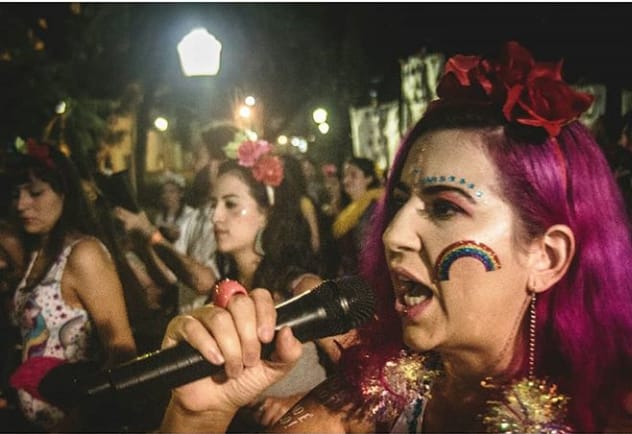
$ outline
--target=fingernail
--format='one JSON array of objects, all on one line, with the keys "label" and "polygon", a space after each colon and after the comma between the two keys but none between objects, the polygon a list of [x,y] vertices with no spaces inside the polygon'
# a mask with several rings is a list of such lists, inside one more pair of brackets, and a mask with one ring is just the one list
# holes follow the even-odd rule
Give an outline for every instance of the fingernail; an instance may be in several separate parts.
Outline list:
[{"label": "fingernail", "polygon": [[261,326],[259,329],[259,333],[260,339],[264,342],[271,342],[274,336],[274,328],[269,326]]},{"label": "fingernail", "polygon": [[215,364],[220,365],[224,364],[225,362],[223,355],[213,350],[209,350],[209,353],[208,353],[210,361]]}]

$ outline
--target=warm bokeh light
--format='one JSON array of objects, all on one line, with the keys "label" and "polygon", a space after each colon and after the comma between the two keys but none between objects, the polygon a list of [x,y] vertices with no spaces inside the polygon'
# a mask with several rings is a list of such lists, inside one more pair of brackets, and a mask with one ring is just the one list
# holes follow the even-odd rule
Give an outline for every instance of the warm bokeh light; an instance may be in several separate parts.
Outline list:
[{"label": "warm bokeh light", "polygon": [[284,145],[288,144],[288,137],[284,135],[280,135],[277,139],[277,142],[282,145]]},{"label": "warm bokeh light", "polygon": [[325,109],[321,108],[316,108],[318,109],[315,109],[312,115],[313,119],[317,124],[322,124],[320,123],[326,122],[328,115],[327,111]]},{"label": "warm bokeh light", "polygon": [[244,101],[247,106],[251,107],[255,105],[256,104],[256,100],[255,97],[251,96],[247,96]]},{"label": "warm bokeh light", "polygon": [[154,125],[156,129],[162,132],[166,131],[168,128],[168,120],[163,117],[157,117],[154,122]]},{"label": "warm bokeh light", "polygon": [[60,115],[65,113],[67,109],[67,105],[65,101],[61,101],[56,105],[55,110],[55,112]]},{"label": "warm bokeh light", "polygon": [[323,134],[327,134],[329,132],[330,128],[329,124],[325,122],[321,122],[323,123],[319,123],[318,127],[319,131]]},{"label": "warm bokeh light", "polygon": [[215,75],[219,72],[220,66],[220,57],[222,45],[217,39],[204,28],[198,28],[193,30],[183,38],[177,47],[183,72],[187,76],[210,76]]},{"label": "warm bokeh light", "polygon": [[245,106],[241,106],[239,109],[239,116],[245,119],[249,118],[251,115],[251,110],[249,107]]},{"label": "warm bokeh light", "polygon": [[298,149],[299,151],[303,153],[307,152],[308,146],[308,144],[306,140],[302,137],[298,137],[294,136],[290,140],[291,145]]}]

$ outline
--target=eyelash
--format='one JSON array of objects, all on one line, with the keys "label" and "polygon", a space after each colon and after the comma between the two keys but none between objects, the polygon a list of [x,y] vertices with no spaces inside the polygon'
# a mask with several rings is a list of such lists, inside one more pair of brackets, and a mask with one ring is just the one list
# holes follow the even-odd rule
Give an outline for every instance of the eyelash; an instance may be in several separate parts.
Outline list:
[{"label": "eyelash", "polygon": [[[36,191],[31,190],[27,190],[28,195],[35,198],[41,196],[43,193],[43,189],[41,192],[40,190]],[[18,199],[20,195],[19,191],[15,190],[11,192],[11,196],[13,200],[17,200]]]},{"label": "eyelash", "polygon": [[435,219],[440,220],[447,220],[453,217],[458,214],[463,213],[463,209],[457,205],[453,202],[445,199],[437,198],[439,199],[435,199],[428,204],[426,212],[430,215]]},{"label": "eyelash", "polygon": [[[449,200],[441,198],[437,198],[426,201],[424,209],[418,209],[418,211],[421,215],[430,217],[435,220],[448,220],[456,215],[464,212],[464,210],[453,202]],[[395,192],[392,198],[390,208],[394,216],[408,201],[410,199],[410,195],[400,192]]]}]

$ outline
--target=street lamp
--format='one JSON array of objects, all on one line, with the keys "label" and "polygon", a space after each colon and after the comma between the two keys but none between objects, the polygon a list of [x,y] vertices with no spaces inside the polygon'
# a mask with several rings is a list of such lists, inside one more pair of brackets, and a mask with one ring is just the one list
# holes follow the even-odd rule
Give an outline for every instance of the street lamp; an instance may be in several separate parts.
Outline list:
[{"label": "street lamp", "polygon": [[154,125],[157,130],[163,132],[165,132],[168,128],[168,124],[169,126],[168,120],[163,117],[157,117],[154,121]]},{"label": "street lamp", "polygon": [[184,37],[180,42],[177,47],[182,69],[185,76],[211,76],[218,74],[220,67],[220,57],[222,45],[217,39],[204,28],[196,28]]},{"label": "street lamp", "polygon": [[313,111],[313,112],[312,116],[315,123],[319,124],[323,123],[327,121],[328,114],[326,110],[322,108],[318,108]]}]

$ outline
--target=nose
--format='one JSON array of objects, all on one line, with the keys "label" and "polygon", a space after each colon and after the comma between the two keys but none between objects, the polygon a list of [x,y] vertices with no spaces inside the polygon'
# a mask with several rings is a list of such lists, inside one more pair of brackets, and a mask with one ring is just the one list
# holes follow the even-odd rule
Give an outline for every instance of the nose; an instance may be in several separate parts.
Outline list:
[{"label": "nose", "polygon": [[223,219],[223,211],[220,209],[222,208],[220,204],[218,204],[213,207],[212,208],[210,214],[210,219],[213,224],[215,224]]},{"label": "nose", "polygon": [[383,234],[382,239],[387,253],[420,252],[423,246],[418,228],[420,223],[412,220],[415,218],[415,210],[408,203],[404,207],[399,210],[388,226]]},{"label": "nose", "polygon": [[23,211],[29,206],[31,202],[30,197],[25,190],[21,189],[19,189],[16,201],[16,209],[19,213]]}]

